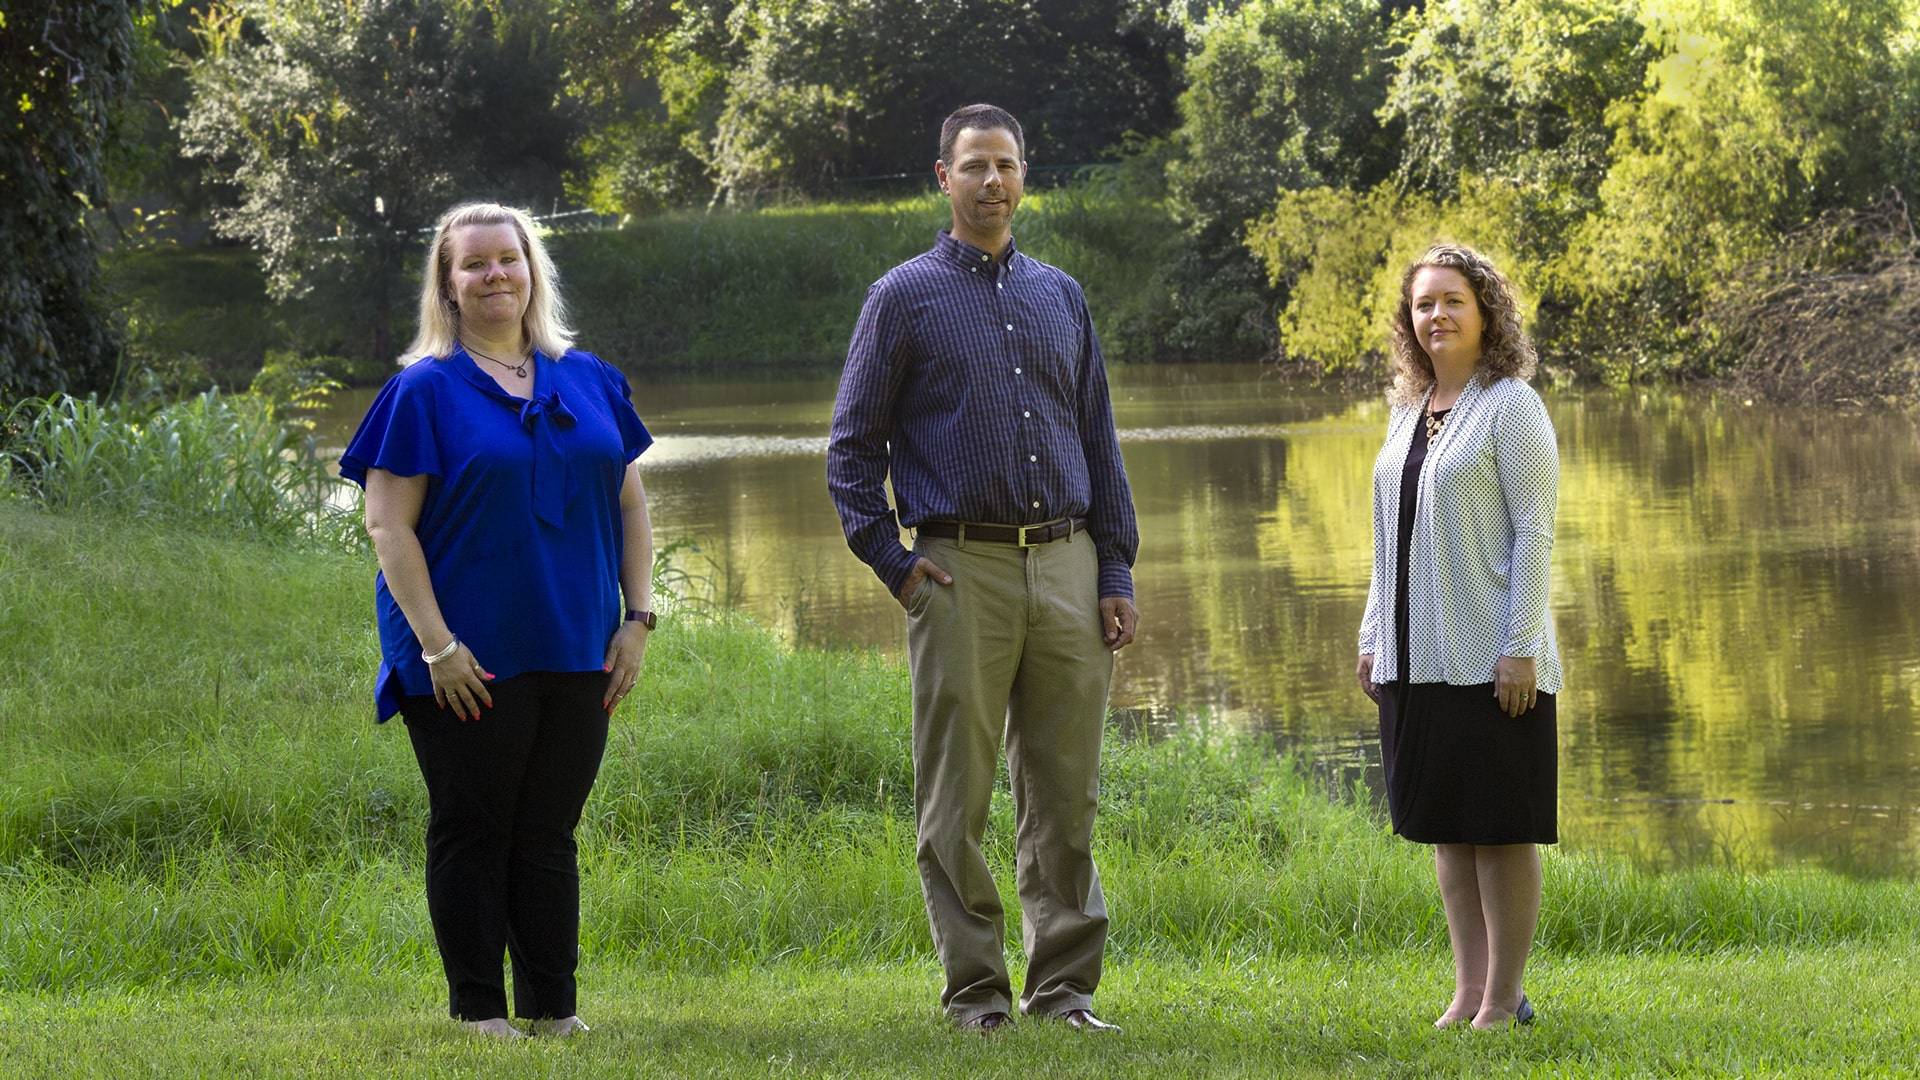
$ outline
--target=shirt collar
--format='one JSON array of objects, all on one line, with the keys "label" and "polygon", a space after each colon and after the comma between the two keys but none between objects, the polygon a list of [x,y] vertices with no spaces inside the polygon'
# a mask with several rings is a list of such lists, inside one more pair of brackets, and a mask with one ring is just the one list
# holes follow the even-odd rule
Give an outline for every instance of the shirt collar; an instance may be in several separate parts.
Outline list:
[{"label": "shirt collar", "polygon": [[465,348],[457,348],[450,360],[456,372],[485,396],[516,410],[521,427],[532,437],[532,455],[530,473],[531,502],[536,518],[553,527],[564,527],[567,463],[558,438],[558,430],[575,427],[576,419],[551,384],[548,361],[537,349],[531,357],[534,367],[531,397],[523,400],[501,388],[487,373],[479,370]]},{"label": "shirt collar", "polygon": [[933,252],[956,265],[970,269],[986,268],[990,274],[996,270],[1002,274],[1012,274],[1020,256],[1016,242],[1010,238],[1005,257],[997,268],[992,254],[954,237],[949,230],[941,229],[937,234]]}]

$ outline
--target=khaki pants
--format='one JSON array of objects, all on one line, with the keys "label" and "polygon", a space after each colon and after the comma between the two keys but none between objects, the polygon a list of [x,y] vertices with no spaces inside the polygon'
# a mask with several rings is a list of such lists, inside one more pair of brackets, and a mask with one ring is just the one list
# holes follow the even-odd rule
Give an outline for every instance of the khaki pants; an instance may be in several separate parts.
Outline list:
[{"label": "khaki pants", "polygon": [[1052,1015],[1090,1006],[1101,972],[1108,918],[1090,843],[1097,802],[1099,749],[1114,660],[1100,634],[1095,544],[1081,532],[1066,540],[1034,547],[920,537],[914,549],[952,574],[952,586],[927,581],[909,600],[908,635],[914,711],[913,742],[919,867],[934,943],[947,977],[941,1003],[956,1021],[1011,1008],[1002,903],[981,849],[1004,730],[1017,820],[1016,874],[1029,966],[1020,1008],[1029,1015]]}]

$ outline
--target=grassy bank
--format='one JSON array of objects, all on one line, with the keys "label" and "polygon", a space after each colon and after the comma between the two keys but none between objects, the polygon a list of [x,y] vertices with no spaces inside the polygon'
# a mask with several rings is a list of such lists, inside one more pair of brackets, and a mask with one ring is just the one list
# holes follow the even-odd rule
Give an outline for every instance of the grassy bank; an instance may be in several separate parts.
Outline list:
[{"label": "grassy bank", "polygon": [[[877,202],[833,203],[741,213],[680,212],[633,221],[624,229],[558,235],[552,246],[584,345],[632,371],[747,368],[824,369],[839,365],[867,286],[891,266],[926,249],[946,218],[945,204],[930,194]],[[228,386],[243,385],[268,351],[289,350],[304,355],[345,354],[362,337],[322,282],[311,296],[279,305],[268,301],[257,265],[246,251],[150,250],[119,257],[110,275],[116,294],[134,314],[133,337],[148,358],[200,366]],[[1162,205],[1092,183],[1029,194],[1017,232],[1024,250],[1067,269],[1084,283],[1111,356],[1117,361],[1157,359],[1173,311],[1162,274],[1177,231]],[[377,364],[336,364],[334,373],[363,382],[388,370]],[[413,329],[405,303],[394,334],[404,343]]]},{"label": "grassy bank", "polygon": [[[1841,1068],[1918,1035],[1910,958],[1920,944],[1920,896],[1912,884],[1800,872],[1757,877],[1715,870],[1655,877],[1601,856],[1550,854],[1535,992],[1562,1019],[1515,1049],[1423,1031],[1446,986],[1445,939],[1423,850],[1392,839],[1365,806],[1330,799],[1256,742],[1202,729],[1156,741],[1109,741],[1097,850],[1116,918],[1106,1002],[1139,1028],[1114,1050],[1033,1026],[994,1046],[954,1045],[931,1018],[936,983],[912,859],[906,675],[875,656],[790,651],[749,623],[670,618],[650,651],[648,676],[622,713],[582,831],[588,1003],[610,1034],[578,1052],[548,1049],[515,1060],[534,1073],[608,1070],[897,1073],[904,1052],[929,1070],[1007,1072],[1028,1053],[1057,1058],[1064,1071],[1255,1071],[1278,1060],[1326,1070],[1435,1071],[1598,1067]],[[370,559],[162,525],[37,512],[13,503],[0,512],[0,906],[0,1056],[29,1064],[24,1074],[79,1075],[120,1062],[80,1048],[120,1046],[157,1072],[484,1072],[503,1059],[448,1038],[433,1025],[436,965],[419,882],[425,799],[402,731],[370,724]],[[1010,800],[1000,792],[988,848],[1014,912]],[[1846,1021],[1855,993],[1888,1009]]]}]

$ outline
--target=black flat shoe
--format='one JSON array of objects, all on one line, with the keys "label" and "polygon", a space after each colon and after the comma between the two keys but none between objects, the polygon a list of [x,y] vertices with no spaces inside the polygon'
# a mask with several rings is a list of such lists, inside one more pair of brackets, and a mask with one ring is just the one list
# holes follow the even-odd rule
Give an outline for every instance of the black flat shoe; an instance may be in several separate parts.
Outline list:
[{"label": "black flat shoe", "polygon": [[1515,1024],[1524,1025],[1531,1025],[1535,1018],[1535,1011],[1528,998],[1524,994],[1513,1018]]}]

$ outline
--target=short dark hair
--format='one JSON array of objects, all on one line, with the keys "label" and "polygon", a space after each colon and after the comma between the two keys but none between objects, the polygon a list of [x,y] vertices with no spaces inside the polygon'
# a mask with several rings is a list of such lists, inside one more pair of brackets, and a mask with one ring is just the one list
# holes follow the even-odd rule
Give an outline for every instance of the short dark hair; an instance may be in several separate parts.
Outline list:
[{"label": "short dark hair", "polygon": [[982,103],[970,105],[957,109],[946,118],[941,127],[939,150],[939,160],[951,165],[954,146],[961,131],[965,129],[987,130],[1004,129],[1012,133],[1020,159],[1025,159],[1024,135],[1020,124],[1010,113],[996,106]]}]

